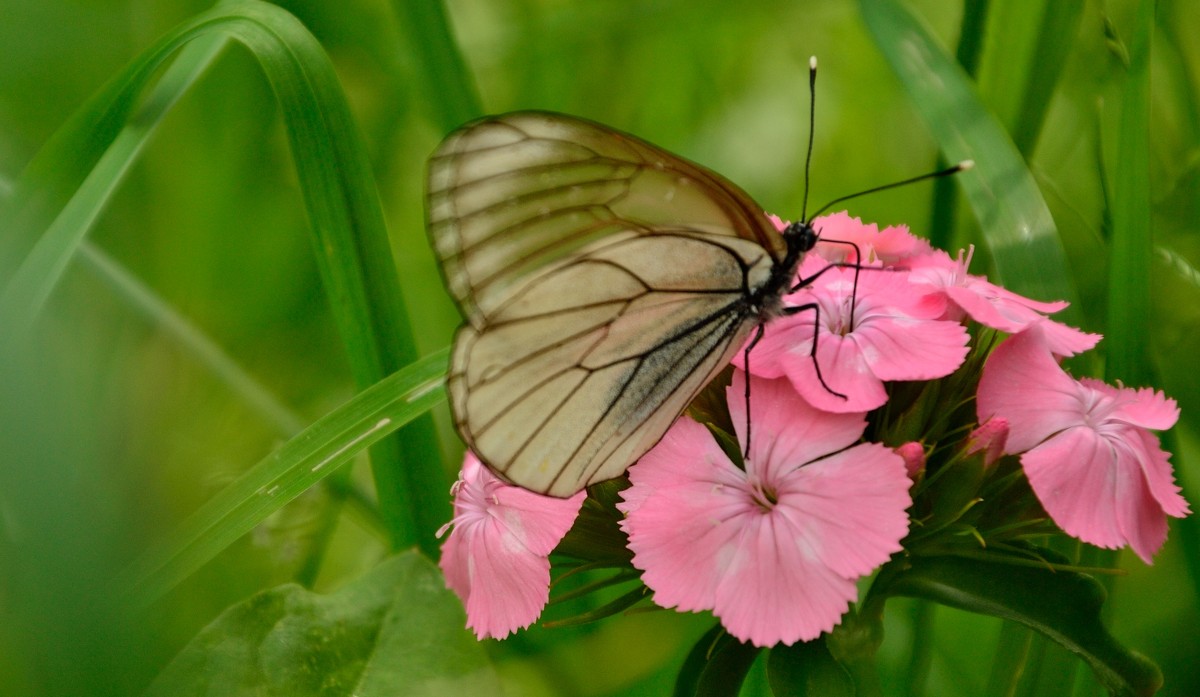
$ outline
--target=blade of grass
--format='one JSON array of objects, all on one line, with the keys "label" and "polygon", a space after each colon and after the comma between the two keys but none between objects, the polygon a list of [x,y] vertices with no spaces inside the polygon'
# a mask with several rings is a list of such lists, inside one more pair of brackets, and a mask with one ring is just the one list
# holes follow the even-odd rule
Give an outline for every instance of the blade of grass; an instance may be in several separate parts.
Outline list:
[{"label": "blade of grass", "polygon": [[448,350],[442,350],[405,368],[366,389],[282,445],[196,511],[169,538],[134,562],[113,584],[113,593],[133,608],[144,609],[264,519],[348,462],[352,457],[405,424],[422,415],[445,397],[443,383]]},{"label": "blade of grass", "polygon": [[[350,361],[356,384],[362,389],[416,359],[416,351],[391,252],[377,189],[368,158],[332,64],[314,37],[292,15],[268,3],[243,1],[232,5],[246,19],[232,24],[234,36],[250,48],[267,73],[281,105],[312,228],[319,266]],[[381,510],[391,531],[394,550],[416,543],[432,559],[439,553],[435,532],[451,515],[445,492],[449,484],[441,467],[441,457],[431,418],[425,417],[414,422],[400,437],[385,440],[372,450],[372,471]]]},{"label": "blade of grass", "polygon": [[[0,326],[8,327],[8,340],[15,340],[28,328],[62,275],[72,255],[100,214],[167,112],[211,64],[228,40],[223,36],[211,36],[186,47],[152,91],[141,109],[129,118],[140,84],[134,90],[119,90],[127,81],[117,78],[76,113],[42,149],[14,184],[12,192],[0,209],[1,245],[0,270],[9,270],[12,274],[0,273],[9,279],[0,291]],[[146,66],[148,74],[157,64]]]},{"label": "blade of grass", "polygon": [[[278,7],[253,0],[241,0],[221,5],[186,22],[150,47],[81,109],[42,150],[18,180],[8,206],[0,213],[0,225],[18,242],[5,248],[5,256],[23,256],[18,272],[0,296],[0,325],[12,328],[30,322],[154,126],[191,82],[161,82],[151,101],[130,120],[137,98],[162,64],[188,41],[234,39],[247,46],[259,61],[279,100],[311,224],[318,265],[348,354],[355,381],[361,389],[414,360],[415,354],[371,169],[330,61],[314,38],[295,18]],[[398,439],[387,439],[372,451],[373,472],[381,508],[396,549],[417,542],[428,555],[437,556],[436,530],[449,516],[445,479],[431,421],[422,417],[405,430],[403,450]],[[20,241],[37,239],[26,255]],[[20,331],[6,335],[18,341]]]},{"label": "blade of grass", "polygon": [[[974,159],[976,169],[957,176],[993,256],[998,280],[1010,289],[1040,300],[1064,299],[1077,305],[1077,294],[1067,272],[1066,258],[1055,225],[1033,178],[1015,146],[994,115],[987,110],[972,87],[970,79],[933,38],[929,30],[896,0],[860,0],[862,15],[877,44],[911,96],[913,103],[949,161]],[[1079,325],[1080,314],[1074,306],[1058,316],[1066,321]]]},{"label": "blade of grass", "polygon": [[[955,57],[967,75],[973,78],[976,76],[983,47],[990,0],[964,3],[958,43]],[[954,233],[954,224],[958,201],[957,186],[953,177],[943,177],[935,180],[929,232],[930,244],[939,249],[949,249]],[[939,155],[935,170],[939,171],[949,166],[943,154]]]},{"label": "blade of grass", "polygon": [[419,73],[427,103],[432,107],[439,126],[443,132],[447,132],[467,121],[477,118],[482,114],[480,99],[470,72],[456,43],[446,9],[441,0],[395,0],[391,3],[409,40],[409,48],[414,54],[414,62],[423,68]]},{"label": "blade of grass", "polygon": [[1150,206],[1149,131],[1150,91],[1150,56],[1155,4],[1150,0],[1138,0],[1130,45],[1129,70],[1122,97],[1116,161],[1111,173],[1112,233],[1110,239],[1106,346],[1106,380],[1119,380],[1135,386],[1152,384],[1153,370],[1145,337],[1150,336],[1150,267],[1153,255]]},{"label": "blade of grass", "polygon": [[1015,143],[1020,151],[1027,157],[1031,155],[1036,147],[1050,102],[1075,40],[1084,8],[1084,0],[1059,0],[1046,4],[1043,16],[1039,25],[1037,41],[1031,63],[1031,68],[1016,116],[1016,121],[1012,131]]},{"label": "blade of grass", "polygon": [[[1150,324],[1150,275],[1154,252],[1150,192],[1149,138],[1151,49],[1153,40],[1155,3],[1150,0],[1140,0],[1137,6],[1129,53],[1129,72],[1123,95],[1118,135],[1117,159],[1110,176],[1112,183],[1112,225],[1109,281],[1106,379],[1119,380],[1134,386],[1153,384],[1156,380],[1150,352],[1145,337],[1152,335]],[[1184,520],[1172,521],[1179,534],[1190,584],[1196,599],[1200,597],[1200,525],[1192,515]],[[1185,494],[1194,501],[1194,489],[1177,457],[1176,470]],[[1177,440],[1170,432],[1162,436],[1169,452],[1180,453]]]},{"label": "blade of grass", "polygon": [[242,401],[267,420],[282,437],[295,436],[304,426],[304,420],[278,399],[230,356],[212,339],[172,308],[121,265],[97,247],[86,240],[80,244],[75,260],[94,273],[130,305],[164,331],[235,393]]},{"label": "blade of grass", "polygon": [[[304,420],[279,400],[230,356],[212,339],[161,299],[125,268],[94,245],[85,240],[80,245],[76,261],[93,272],[139,313],[164,332],[229,388],[239,398],[268,421],[282,438],[292,437],[305,427]],[[319,518],[306,545],[305,557],[295,578],[298,583],[310,588],[319,570],[325,549],[340,516],[341,502],[346,499],[361,505],[361,496],[350,479],[352,468],[346,466],[324,481],[331,495],[322,505]],[[367,515],[373,514],[372,522],[378,522],[379,514],[372,506]]]}]

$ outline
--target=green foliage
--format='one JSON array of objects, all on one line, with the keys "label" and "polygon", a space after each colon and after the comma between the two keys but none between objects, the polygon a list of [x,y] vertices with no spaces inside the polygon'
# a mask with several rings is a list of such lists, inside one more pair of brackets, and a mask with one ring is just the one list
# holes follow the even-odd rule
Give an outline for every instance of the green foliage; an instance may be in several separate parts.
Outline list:
[{"label": "green foliage", "polygon": [[439,569],[414,551],[384,560],[367,573],[333,593],[321,596],[292,583],[265,591],[226,610],[196,636],[164,670],[145,693],[147,697],[181,697],[196,695],[317,697],[392,695],[434,696],[451,694],[500,695],[500,684],[481,646],[458,630],[465,618],[457,598],[443,586]]},{"label": "green foliage", "polygon": [[[990,575],[980,561],[918,559],[885,588],[941,606],[940,612],[885,613],[876,633],[760,652],[661,612],[658,634],[631,616],[593,626],[540,630],[481,652],[434,568],[407,547],[435,556],[456,442],[420,417],[443,396],[438,381],[456,315],[444,294],[422,230],[422,164],[444,131],[482,111],[548,107],[626,129],[724,173],[784,217],[796,217],[802,193],[806,58],[819,55],[813,202],[929,170],[937,157],[976,159],[977,170],[955,179],[965,205],[934,204],[927,184],[855,201],[853,214],[977,249],[974,268],[1042,300],[1072,299],[1073,321],[1106,334],[1101,363],[1073,366],[1076,372],[1162,386],[1184,409],[1173,457],[1185,488],[1197,480],[1193,416],[1200,407],[1200,375],[1184,357],[1200,353],[1197,212],[1200,190],[1198,6],[1182,0],[955,4],[890,0],[726,3],[385,3],[255,2],[0,2],[0,394],[0,682],[10,694],[189,694],[209,687],[224,694],[493,693],[502,682],[515,694],[661,694],[681,667],[677,694],[736,694],[765,668],[764,694],[961,694],[963,684],[1018,689],[1024,694],[1063,694],[1079,661],[1031,640],[1025,626],[1049,634],[1094,667],[1100,682],[1078,681],[1076,694],[1153,692],[1157,676],[1129,645],[1161,664],[1164,696],[1196,693],[1200,531],[1183,520],[1152,568],[1135,563],[1113,580],[1100,626],[1097,583],[1080,573],[1008,566]],[[878,650],[878,685],[851,680],[840,662],[857,639]],[[564,546],[589,544],[615,529],[609,511],[588,509],[587,523]],[[971,503],[979,472],[961,470],[961,502],[933,512],[933,525],[953,522]],[[601,617],[642,597],[624,586],[576,614]],[[371,470],[349,464],[371,446]],[[1075,599],[1058,607],[1041,602],[1054,593]],[[622,564],[626,551],[610,548],[605,562]]]},{"label": "green foliage", "polygon": [[1045,634],[1081,657],[1091,665],[1106,688],[1114,695],[1151,695],[1162,685],[1162,675],[1152,662],[1117,643],[1102,624],[1100,614],[1105,595],[1103,587],[1093,578],[1084,574],[1045,568],[1033,568],[1005,563],[998,558],[984,562],[944,556],[930,559],[916,558],[908,568],[891,578],[882,591],[889,594],[916,596],[980,614],[992,615],[1020,623]]}]

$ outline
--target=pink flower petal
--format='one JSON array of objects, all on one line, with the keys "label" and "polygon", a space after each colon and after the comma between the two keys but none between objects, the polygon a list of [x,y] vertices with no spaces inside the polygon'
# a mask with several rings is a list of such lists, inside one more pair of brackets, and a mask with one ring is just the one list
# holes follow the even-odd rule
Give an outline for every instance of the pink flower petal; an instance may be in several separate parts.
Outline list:
[{"label": "pink flower petal", "polygon": [[1111,386],[1099,380],[1084,378],[1079,381],[1091,389],[1120,402],[1114,414],[1114,418],[1133,425],[1154,430],[1165,430],[1174,426],[1179,416],[1179,410],[1176,401],[1165,396],[1162,392],[1147,388],[1134,389]]},{"label": "pink flower petal", "polygon": [[891,554],[900,550],[899,540],[907,533],[909,521],[905,510],[911,505],[909,490],[911,484],[902,458],[890,449],[878,444],[861,444],[796,469],[779,488],[779,510],[798,526],[807,526],[809,533],[809,547],[820,562],[843,576],[860,576],[869,573]]},{"label": "pink flower petal", "polygon": [[[677,421],[668,434],[629,471],[632,486],[622,493],[623,528],[628,534],[634,562],[660,605],[687,610],[712,610],[734,637],[763,646],[814,638],[835,625],[856,594],[855,580],[884,562],[907,532],[908,481],[902,457],[876,443],[842,449],[860,435],[865,424],[862,414],[826,414],[809,407],[781,380],[751,379],[752,440],[745,472],[734,467],[703,426],[687,418]],[[740,434],[744,429],[744,374],[736,373],[728,392],[731,415]]]},{"label": "pink flower petal", "polygon": [[1068,304],[1062,301],[1040,302],[1019,295],[989,282],[984,278],[966,273],[973,247],[965,257],[961,251],[956,261],[938,249],[930,254],[909,260],[904,265],[911,270],[912,282],[934,289],[933,295],[945,297],[980,324],[1009,333],[1016,333],[1035,323],[1042,323],[1045,339],[1052,352],[1061,356],[1073,355],[1094,347],[1101,337],[1046,319],[1043,315],[1063,310]]},{"label": "pink flower petal", "polygon": [[630,537],[630,549],[635,552],[634,565],[644,570],[642,581],[655,591],[655,601],[660,605],[688,611],[711,609],[719,576],[706,572],[731,545],[731,538],[737,534],[736,527],[722,526],[721,521],[751,509],[737,492],[741,477],[706,429],[692,419],[684,417],[676,421],[661,441],[629,470],[632,486],[622,492],[623,503],[617,506],[627,515],[620,525]]},{"label": "pink flower petal", "polygon": [[[810,285],[784,299],[792,307],[814,305],[821,309],[774,319],[750,356],[749,367],[755,375],[772,378],[787,375],[806,400],[823,410],[838,412],[870,411],[887,401],[883,381],[930,379],[948,375],[960,365],[966,354],[969,335],[959,323],[936,320],[943,310],[942,305],[927,303],[925,291],[907,282],[906,272],[869,267],[859,272],[856,286],[854,269],[827,269],[821,259],[807,259],[800,269],[801,277],[816,278]],[[814,333],[817,346],[815,364],[812,351]],[[733,362],[740,367],[746,367],[739,355]],[[855,306],[852,318],[851,301]]]},{"label": "pink flower petal", "polygon": [[852,217],[845,211],[817,217],[813,222],[813,226],[818,232],[821,240],[816,247],[816,253],[826,260],[836,262],[854,262],[858,260],[851,245],[843,243],[854,243],[862,254],[863,264],[880,262],[889,265],[911,257],[927,253],[932,249],[928,242],[911,234],[905,226],[893,226],[880,231],[876,224],[865,224],[858,218]]},{"label": "pink flower petal", "polygon": [[763,646],[811,640],[835,627],[857,593],[855,579],[843,577],[814,560],[805,560],[810,553],[806,531],[795,527],[785,518],[753,513],[731,522],[730,528],[741,532],[728,548],[732,552],[724,562],[724,572],[713,601],[713,610],[729,633],[740,640]]},{"label": "pink flower petal", "polygon": [[964,327],[956,322],[915,320],[901,315],[888,317],[881,314],[866,320],[851,335],[877,378],[887,381],[906,380],[929,380],[949,375],[960,366],[968,352],[969,335]]},{"label": "pink flower petal", "polygon": [[1134,443],[1133,451],[1137,458],[1151,495],[1166,515],[1182,518],[1191,513],[1188,502],[1182,497],[1180,488],[1175,481],[1172,468],[1169,462],[1169,454],[1162,449],[1158,439],[1147,431],[1140,429],[1133,429],[1140,443]]},{"label": "pink flower petal", "polygon": [[1011,337],[999,345],[987,359],[977,391],[977,415],[981,423],[997,415],[1007,420],[1010,429],[1006,449],[1007,453],[1018,453],[1028,450],[1058,431],[1080,423],[1082,417],[1078,384],[1060,368],[1042,339],[1040,329],[1034,328]]},{"label": "pink flower petal", "polygon": [[1173,477],[1167,454],[1142,423],[1170,427],[1178,416],[1176,404],[1158,392],[1109,386],[1094,380],[1075,382],[1061,370],[1050,354],[1041,326],[1035,323],[997,348],[985,366],[977,397],[980,420],[993,417],[1007,419],[1011,426],[1007,452],[1027,452],[1020,458],[1029,482],[1048,513],[1064,531],[1082,540],[1110,549],[1128,545],[1148,564],[1167,536],[1166,516],[1184,516],[1190,511]]},{"label": "pink flower petal", "polygon": [[501,638],[536,621],[547,601],[550,578],[548,555],[570,529],[586,496],[583,491],[568,499],[543,496],[503,483],[486,469],[473,454],[467,453],[459,481],[455,486],[455,513],[450,534],[444,544],[440,564],[448,585],[465,604],[469,626],[480,639],[488,637]]},{"label": "pink flower petal", "polygon": [[[750,458],[757,475],[765,479],[780,479],[787,476],[787,472],[778,472],[769,468],[778,465],[793,467],[845,448],[859,439],[866,427],[865,412],[831,413],[815,408],[798,395],[788,380],[768,380],[755,378],[751,382],[751,429]],[[735,370],[726,394],[731,419],[740,443],[746,443],[745,385],[746,372]]]},{"label": "pink flower petal", "polygon": [[1115,459],[1110,449],[1090,429],[1071,428],[1035,447],[1021,456],[1021,463],[1033,490],[1051,518],[1069,535],[1104,548],[1118,548],[1126,542],[1117,520],[1114,504],[1117,495]]},{"label": "pink flower petal", "polygon": [[[784,363],[786,374],[797,391],[810,403],[822,410],[836,413],[865,412],[878,407],[886,402],[887,395],[882,381],[874,375],[857,342],[839,335],[828,334],[819,339],[815,365],[811,358],[804,357]],[[816,369],[818,363],[821,367],[821,374],[825,381],[824,385],[819,379]],[[830,390],[841,393],[844,397],[834,394]]]},{"label": "pink flower petal", "polygon": [[470,534],[453,535],[444,542],[440,565],[445,575],[447,586],[464,601],[468,619],[467,626],[480,638],[502,638],[519,629],[527,627],[537,619],[548,600],[550,578],[548,558],[504,548],[504,532],[492,524],[484,523],[487,529],[475,530]]}]

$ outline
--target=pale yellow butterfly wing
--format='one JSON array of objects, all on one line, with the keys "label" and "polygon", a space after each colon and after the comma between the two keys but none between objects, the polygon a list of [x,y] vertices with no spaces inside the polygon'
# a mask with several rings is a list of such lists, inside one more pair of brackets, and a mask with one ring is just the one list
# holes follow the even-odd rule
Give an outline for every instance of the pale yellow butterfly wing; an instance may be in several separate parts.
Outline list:
[{"label": "pale yellow butterfly wing", "polygon": [[476,122],[449,136],[429,162],[429,229],[448,284],[467,321],[456,336],[448,387],[456,425],[469,446],[498,474],[528,489],[567,497],[589,484],[618,476],[657,441],[700,389],[724,366],[753,328],[757,310],[748,300],[767,281],[783,252],[783,241],[747,194],[718,175],[629,136],[586,121],[554,114],[522,112]]}]

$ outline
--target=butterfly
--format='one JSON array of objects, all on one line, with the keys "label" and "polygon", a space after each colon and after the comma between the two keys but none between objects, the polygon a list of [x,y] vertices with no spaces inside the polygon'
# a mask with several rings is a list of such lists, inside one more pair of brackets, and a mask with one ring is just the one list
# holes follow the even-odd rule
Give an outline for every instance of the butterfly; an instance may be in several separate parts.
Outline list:
[{"label": "butterfly", "polygon": [[633,136],[581,118],[547,112],[526,111],[482,118],[448,135],[428,161],[427,225],[445,282],[466,320],[455,335],[448,385],[455,426],[469,447],[500,477],[532,491],[565,498],[593,483],[617,477],[660,439],[671,424],[763,323],[783,311],[781,296],[792,288],[796,268],[818,238],[809,222],[794,222],[780,233],[749,195],[719,174]]}]

